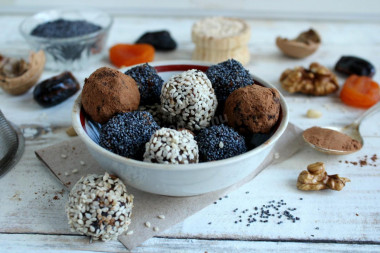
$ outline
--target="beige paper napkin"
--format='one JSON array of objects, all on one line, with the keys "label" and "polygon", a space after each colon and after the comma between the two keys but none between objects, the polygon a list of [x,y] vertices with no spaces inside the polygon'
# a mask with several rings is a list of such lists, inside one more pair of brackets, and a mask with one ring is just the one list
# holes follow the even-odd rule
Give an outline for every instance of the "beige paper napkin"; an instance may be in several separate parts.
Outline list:
[{"label": "beige paper napkin", "polygon": [[[131,224],[128,230],[134,233],[130,235],[122,234],[118,239],[130,250],[152,237],[178,223],[202,209],[227,193],[251,180],[260,172],[265,168],[272,163],[278,163],[288,158],[298,151],[303,143],[301,136],[302,130],[296,127],[292,124],[289,124],[285,132],[273,148],[262,164],[257,169],[253,168],[253,172],[246,178],[234,185],[228,188],[214,192],[192,197],[172,197],[156,195],[140,191],[131,187],[127,186],[128,191],[134,195],[134,205]],[[106,171],[91,157],[84,143],[78,137],[70,140],[36,151],[36,155],[53,173],[62,183],[70,189],[81,177],[91,173],[102,174]],[[152,224],[149,229],[143,224],[148,221]],[[157,215],[164,215],[166,219],[159,219]],[[160,231],[154,231],[152,227],[158,227]]]}]

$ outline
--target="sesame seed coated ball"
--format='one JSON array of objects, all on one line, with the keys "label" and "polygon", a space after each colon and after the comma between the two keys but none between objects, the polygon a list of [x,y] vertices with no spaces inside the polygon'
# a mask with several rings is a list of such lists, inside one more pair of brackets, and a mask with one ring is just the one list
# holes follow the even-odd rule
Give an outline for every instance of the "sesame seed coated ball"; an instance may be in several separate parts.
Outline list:
[{"label": "sesame seed coated ball", "polygon": [[195,69],[192,69],[172,77],[163,85],[161,93],[161,104],[164,117],[167,117],[171,123],[177,124],[177,128],[186,128],[193,131],[195,130],[199,130],[208,126],[215,113],[217,105],[217,100],[210,81],[203,72]]},{"label": "sesame seed coated ball", "polygon": [[166,128],[161,128],[154,133],[151,138],[149,142],[147,142],[145,146],[146,150],[144,154],[144,161],[149,162],[155,163],[174,164],[179,164],[198,163],[198,148],[197,143],[194,139],[193,134],[189,131],[185,129],[183,130],[177,130]]},{"label": "sesame seed coated ball", "polygon": [[248,71],[243,67],[241,63],[233,59],[229,59],[229,60],[210,66],[206,72],[207,77],[209,78],[215,91],[219,104],[224,104],[225,101],[230,94],[235,90],[239,88],[244,87],[248,85],[252,85],[254,82]]},{"label": "sesame seed coated ball", "polygon": [[133,195],[127,193],[125,185],[116,177],[105,173],[105,175],[99,175],[91,174],[81,178],[74,186],[70,192],[68,202],[65,209],[67,214],[69,224],[73,230],[85,235],[90,236],[95,240],[101,240],[106,241],[117,238],[117,236],[128,230],[128,227],[131,222],[131,217],[133,205]]},{"label": "sesame seed coated ball", "polygon": [[233,129],[227,126],[223,125],[219,125],[215,126],[212,126],[201,130],[195,138],[198,144],[200,160],[203,161],[212,161],[224,159],[239,155],[247,151],[244,137],[242,136]]},{"label": "sesame seed coated ball", "polygon": [[136,111],[118,114],[110,119],[106,124],[102,125],[100,132],[100,138],[99,145],[112,152],[125,157],[141,160],[145,149],[145,143],[148,142],[151,136],[159,127],[149,112],[143,111]]}]

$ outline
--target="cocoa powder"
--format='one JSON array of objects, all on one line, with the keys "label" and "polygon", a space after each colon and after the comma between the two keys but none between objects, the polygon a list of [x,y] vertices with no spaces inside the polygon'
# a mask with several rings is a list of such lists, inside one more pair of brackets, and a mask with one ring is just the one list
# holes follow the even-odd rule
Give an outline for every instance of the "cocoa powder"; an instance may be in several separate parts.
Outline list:
[{"label": "cocoa powder", "polygon": [[329,129],[318,127],[313,127],[304,131],[303,134],[304,139],[310,143],[321,148],[334,150],[347,151],[353,151],[361,149],[362,146],[361,143],[342,133]]}]

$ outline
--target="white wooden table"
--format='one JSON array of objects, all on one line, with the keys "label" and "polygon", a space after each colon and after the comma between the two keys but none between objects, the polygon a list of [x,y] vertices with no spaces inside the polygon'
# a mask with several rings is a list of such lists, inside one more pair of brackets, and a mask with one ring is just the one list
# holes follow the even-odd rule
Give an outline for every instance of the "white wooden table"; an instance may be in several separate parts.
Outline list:
[{"label": "white wooden table", "polygon": [[[370,160],[371,155],[380,156],[380,114],[376,114],[362,125],[365,144],[361,151],[347,156],[330,156],[319,153],[307,147],[283,163],[267,168],[252,181],[216,204],[206,208],[137,248],[132,252],[213,252],[294,251],[298,250],[332,252],[341,251],[380,252],[380,162]],[[0,180],[0,252],[97,252],[101,251],[120,252],[128,251],[118,241],[89,243],[87,238],[70,232],[64,210],[67,194],[62,185],[34,155],[35,150],[69,139],[64,131],[72,124],[70,115],[74,97],[55,107],[43,109],[33,100],[32,91],[16,98],[0,91],[0,108],[8,119],[22,128],[26,139],[26,150],[21,160],[14,169]],[[329,125],[345,126],[364,111],[342,104],[337,94],[324,97],[310,97],[302,95],[290,95],[281,89],[278,79],[283,70],[298,65],[308,66],[312,61],[316,61],[332,69],[341,55],[355,55],[368,59],[380,70],[380,24],[367,22],[309,21],[253,20],[247,19],[253,31],[250,46],[252,61],[247,67],[251,72],[276,85],[285,96],[290,109],[290,121],[302,128]],[[155,60],[171,60],[190,59],[194,46],[191,42],[190,29],[196,18],[116,16],[107,46],[117,43],[131,43],[145,31],[168,29],[179,44],[176,51],[165,53],[157,53]],[[238,214],[233,212],[234,208],[244,209],[265,204],[269,201],[282,199],[291,207],[298,208],[294,213],[301,219],[295,223],[287,222],[279,225],[274,220],[267,223],[257,222],[248,227],[243,224],[234,224]],[[298,175],[307,165],[317,161],[325,162],[329,174],[339,174],[353,180],[341,191],[302,192],[297,190],[295,184]],[[292,37],[311,27],[320,32],[323,44],[315,54],[303,60],[295,60],[284,57],[275,46],[275,39],[278,35]],[[11,15],[1,15],[0,20],[0,54],[26,54],[28,48],[18,31],[18,25],[25,16]],[[97,68],[109,64],[107,57],[101,62],[95,63],[80,71],[72,72],[81,82]],[[305,116],[308,109],[315,109],[324,113],[321,119],[310,119]],[[366,157],[368,162],[367,166],[353,165]],[[42,80],[58,73],[45,71]],[[374,79],[380,83],[380,75],[376,73]],[[338,75],[341,86],[345,77]]]}]

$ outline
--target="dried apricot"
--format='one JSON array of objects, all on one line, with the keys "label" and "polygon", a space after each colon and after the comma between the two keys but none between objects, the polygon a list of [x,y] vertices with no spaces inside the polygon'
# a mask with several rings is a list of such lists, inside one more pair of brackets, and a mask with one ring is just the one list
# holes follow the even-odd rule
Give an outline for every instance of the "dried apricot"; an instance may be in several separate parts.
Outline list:
[{"label": "dried apricot", "polygon": [[109,55],[111,63],[118,67],[135,65],[136,64],[149,62],[153,61],[155,51],[154,47],[148,44],[116,44],[110,48],[110,55]]},{"label": "dried apricot", "polygon": [[340,94],[340,97],[343,102],[348,105],[357,107],[368,108],[380,101],[380,89],[378,84],[370,78],[366,76],[351,75],[346,81],[344,85]]}]

